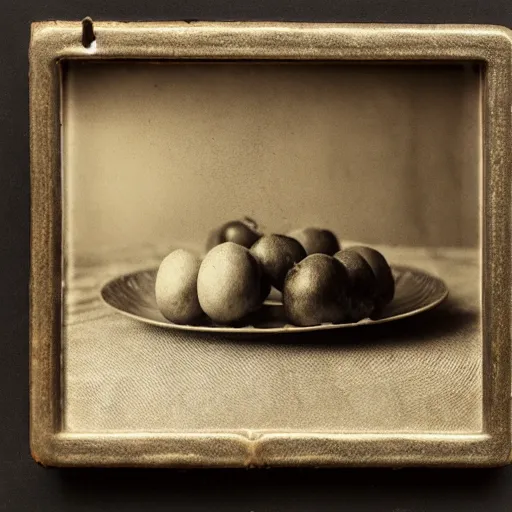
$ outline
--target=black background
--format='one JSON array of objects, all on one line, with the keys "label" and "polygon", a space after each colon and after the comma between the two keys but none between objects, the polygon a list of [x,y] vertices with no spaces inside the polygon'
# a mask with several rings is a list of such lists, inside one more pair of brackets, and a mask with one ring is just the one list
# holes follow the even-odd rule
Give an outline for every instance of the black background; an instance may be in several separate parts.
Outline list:
[{"label": "black background", "polygon": [[30,25],[31,21],[57,19],[79,20],[86,16],[99,20],[256,20],[407,23],[484,23],[512,26],[512,2],[508,0],[341,0],[229,0],[218,1],[200,0],[117,0],[113,1],[41,0],[0,0],[0,195],[0,252],[2,259],[0,289],[0,427],[0,510],[52,511],[56,510],[89,511],[123,510],[250,511],[278,511],[369,510],[402,512],[441,510],[451,511],[512,510],[512,467],[488,470],[208,470],[184,471],[157,470],[62,470],[41,468],[30,458],[28,442],[28,306],[29,238],[28,65],[27,61]]}]

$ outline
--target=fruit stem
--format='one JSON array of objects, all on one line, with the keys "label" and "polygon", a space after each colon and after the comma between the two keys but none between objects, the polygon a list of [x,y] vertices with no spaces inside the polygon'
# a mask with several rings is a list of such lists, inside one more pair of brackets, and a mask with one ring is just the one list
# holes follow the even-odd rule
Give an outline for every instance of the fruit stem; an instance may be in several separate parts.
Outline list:
[{"label": "fruit stem", "polygon": [[258,225],[255,220],[247,216],[245,216],[243,220],[247,224],[255,230],[258,230]]}]

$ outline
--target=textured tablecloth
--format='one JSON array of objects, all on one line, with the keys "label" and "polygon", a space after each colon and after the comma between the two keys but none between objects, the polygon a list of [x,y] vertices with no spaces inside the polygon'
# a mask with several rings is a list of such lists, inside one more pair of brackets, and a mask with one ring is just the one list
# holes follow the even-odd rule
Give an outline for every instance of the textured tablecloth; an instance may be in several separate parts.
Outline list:
[{"label": "textured tablecloth", "polygon": [[285,337],[239,340],[167,330],[143,324],[118,314],[103,304],[99,297],[101,284],[120,273],[157,266],[164,251],[154,248],[109,254],[99,261],[70,260],[67,270],[63,348],[64,429],[71,432],[144,431],[243,431],[252,430],[363,432],[458,432],[479,431],[482,426],[482,342],[480,332],[480,313],[479,258],[476,250],[379,247],[392,263],[413,265],[445,279],[450,291],[450,298],[436,309],[408,319],[381,325],[302,335],[295,338]]}]

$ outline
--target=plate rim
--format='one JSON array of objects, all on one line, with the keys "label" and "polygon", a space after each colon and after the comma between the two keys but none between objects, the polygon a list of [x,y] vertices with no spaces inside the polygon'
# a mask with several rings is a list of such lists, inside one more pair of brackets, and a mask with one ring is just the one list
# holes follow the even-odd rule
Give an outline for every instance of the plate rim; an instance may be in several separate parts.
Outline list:
[{"label": "plate rim", "polygon": [[449,295],[449,289],[444,279],[429,272],[410,265],[390,264],[392,270],[410,271],[426,276],[435,281],[443,288],[442,294],[434,301],[426,305],[408,312],[376,320],[364,319],[355,323],[346,323],[338,324],[328,323],[311,326],[296,326],[289,324],[282,327],[260,328],[252,326],[237,327],[225,326],[212,327],[183,324],[176,324],[169,321],[161,321],[149,319],[121,309],[110,303],[105,296],[105,290],[119,280],[128,278],[135,275],[157,271],[158,267],[146,268],[120,274],[105,281],[100,287],[100,296],[103,303],[114,311],[124,316],[145,324],[167,329],[206,334],[225,334],[234,335],[238,334],[251,335],[275,335],[312,332],[352,328],[375,325],[379,325],[412,317],[433,309],[446,300]]}]

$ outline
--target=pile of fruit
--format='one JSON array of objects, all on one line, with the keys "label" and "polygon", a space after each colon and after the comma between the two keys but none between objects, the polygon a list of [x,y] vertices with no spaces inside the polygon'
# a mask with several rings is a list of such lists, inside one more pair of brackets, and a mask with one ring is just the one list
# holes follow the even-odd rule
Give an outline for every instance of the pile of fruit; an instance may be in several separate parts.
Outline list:
[{"label": "pile of fruit", "polygon": [[395,285],[391,268],[381,253],[369,247],[359,246],[342,249],[337,238],[331,231],[312,227],[294,231],[286,235],[261,233],[253,220],[247,218],[227,223],[212,232],[207,242],[207,253],[203,259],[193,253],[183,249],[174,250],[162,262],[157,273],[155,287],[157,305],[165,318],[176,324],[195,324],[207,315],[215,324],[233,325],[261,308],[273,287],[282,293],[284,312],[289,323],[298,326],[311,326],[326,323],[357,322],[365,318],[378,318],[384,306],[393,300]]}]

